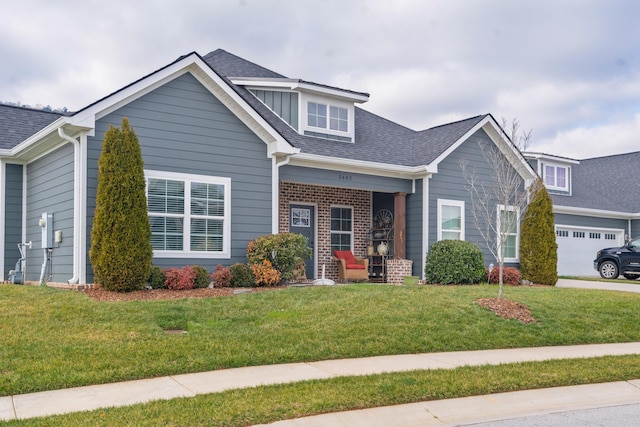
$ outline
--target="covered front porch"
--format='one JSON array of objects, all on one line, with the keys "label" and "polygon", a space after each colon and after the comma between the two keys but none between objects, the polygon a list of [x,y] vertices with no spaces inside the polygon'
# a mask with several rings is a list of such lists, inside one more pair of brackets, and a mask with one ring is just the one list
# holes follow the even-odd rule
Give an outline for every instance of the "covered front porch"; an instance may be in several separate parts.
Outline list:
[{"label": "covered front porch", "polygon": [[322,268],[325,267],[325,277],[337,281],[339,276],[337,264],[333,258],[333,250],[352,250],[355,256],[367,258],[369,262],[368,274],[370,282],[388,282],[392,275],[394,281],[398,281],[398,273],[389,272],[389,261],[406,258],[406,192],[379,192],[368,190],[280,181],[279,192],[279,232],[295,232],[307,236],[315,256],[306,263],[306,279],[310,280],[322,277]]}]

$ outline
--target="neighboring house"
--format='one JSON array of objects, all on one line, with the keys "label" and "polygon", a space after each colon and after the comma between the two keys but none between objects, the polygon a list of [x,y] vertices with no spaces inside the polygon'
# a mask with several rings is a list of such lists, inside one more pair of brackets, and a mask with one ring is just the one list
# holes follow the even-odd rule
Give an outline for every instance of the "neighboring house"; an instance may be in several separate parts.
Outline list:
[{"label": "neighboring house", "polygon": [[637,179],[637,171],[640,164],[640,152],[579,160],[539,153],[523,153],[543,180],[552,198],[558,251],[558,275],[599,275],[593,267],[593,262],[599,249],[623,245],[630,238],[640,236],[640,186]]},{"label": "neighboring house", "polygon": [[[357,107],[368,100],[368,94],[286,77],[219,49],[203,57],[193,52],[78,111],[62,115],[0,105],[0,264],[5,281],[18,258],[17,243],[33,242],[26,252],[26,281],[38,281],[43,272],[51,282],[92,283],[93,277],[88,255],[97,181],[97,166],[102,140],[110,125],[119,126],[126,116],[139,137],[144,161],[155,264],[163,267],[198,264],[213,270],[216,265],[244,262],[247,243],[259,235],[292,231],[306,235],[313,249],[313,259],[307,263],[307,278],[317,278],[325,265],[327,277],[337,278],[337,269],[331,255],[334,249],[350,249],[358,256],[366,256],[375,215],[384,210],[392,212],[393,233],[388,241],[393,257],[412,260],[412,274],[422,276],[427,248],[439,238],[458,238],[473,241],[484,247],[486,263],[495,262],[469,219],[473,208],[459,162],[464,159],[487,181],[493,175],[482,155],[480,144],[494,144],[502,150],[517,154],[513,165],[527,186],[535,177],[535,171],[511,143],[491,115],[483,115],[421,131],[414,131]],[[42,249],[44,229],[56,232],[51,249]],[[517,243],[506,261],[518,263]],[[496,207],[496,222],[502,208]]]}]

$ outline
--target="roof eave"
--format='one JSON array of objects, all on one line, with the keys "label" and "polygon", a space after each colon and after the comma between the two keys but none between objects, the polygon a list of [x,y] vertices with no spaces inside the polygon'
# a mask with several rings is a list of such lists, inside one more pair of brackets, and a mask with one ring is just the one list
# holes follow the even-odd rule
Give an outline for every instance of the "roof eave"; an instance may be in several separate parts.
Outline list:
[{"label": "roof eave", "polygon": [[617,219],[640,219],[640,213],[625,212],[586,208],[559,205],[553,204],[553,210],[554,214],[563,214],[610,218]]},{"label": "roof eave", "polygon": [[438,172],[424,165],[418,166],[407,166],[341,158],[311,154],[301,153],[291,156],[290,165],[316,168],[321,169],[350,172],[381,176],[410,179],[422,178],[436,172]]}]

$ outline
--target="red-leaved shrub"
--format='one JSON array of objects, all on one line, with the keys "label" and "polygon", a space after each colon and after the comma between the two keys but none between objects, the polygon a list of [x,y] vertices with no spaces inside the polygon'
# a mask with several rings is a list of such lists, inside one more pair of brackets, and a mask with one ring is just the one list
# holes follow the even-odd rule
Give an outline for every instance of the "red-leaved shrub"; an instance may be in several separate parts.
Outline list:
[{"label": "red-leaved shrub", "polygon": [[181,268],[167,268],[165,271],[165,284],[168,289],[177,290],[183,290],[194,289],[196,286],[196,272],[192,266],[185,266]]},{"label": "red-leaved shrub", "polygon": [[233,276],[230,269],[219,264],[215,267],[215,271],[210,275],[214,287],[230,287],[232,280]]},{"label": "red-leaved shrub", "polygon": [[[503,267],[503,283],[511,285],[519,285],[521,281],[521,275],[519,270],[513,267]],[[487,268],[487,274],[488,282],[496,284],[499,283],[499,274],[500,268],[496,266],[490,273]]]}]

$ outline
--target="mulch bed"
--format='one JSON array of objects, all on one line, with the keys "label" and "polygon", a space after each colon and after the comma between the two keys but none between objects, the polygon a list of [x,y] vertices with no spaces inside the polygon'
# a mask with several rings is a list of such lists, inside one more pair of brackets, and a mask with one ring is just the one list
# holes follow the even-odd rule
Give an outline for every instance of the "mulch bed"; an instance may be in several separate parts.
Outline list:
[{"label": "mulch bed", "polygon": [[126,292],[116,292],[103,289],[97,286],[87,289],[81,291],[93,299],[100,301],[123,301],[146,300],[158,300],[188,298],[205,298],[231,296],[237,293],[256,292],[270,291],[284,289],[286,286],[270,287],[246,288],[202,288],[186,290],[149,289]]},{"label": "mulch bed", "polygon": [[526,324],[534,323],[536,321],[529,308],[525,305],[511,300],[494,298],[484,298],[476,301],[479,305],[493,311],[498,316],[508,319],[513,319],[518,320]]}]

